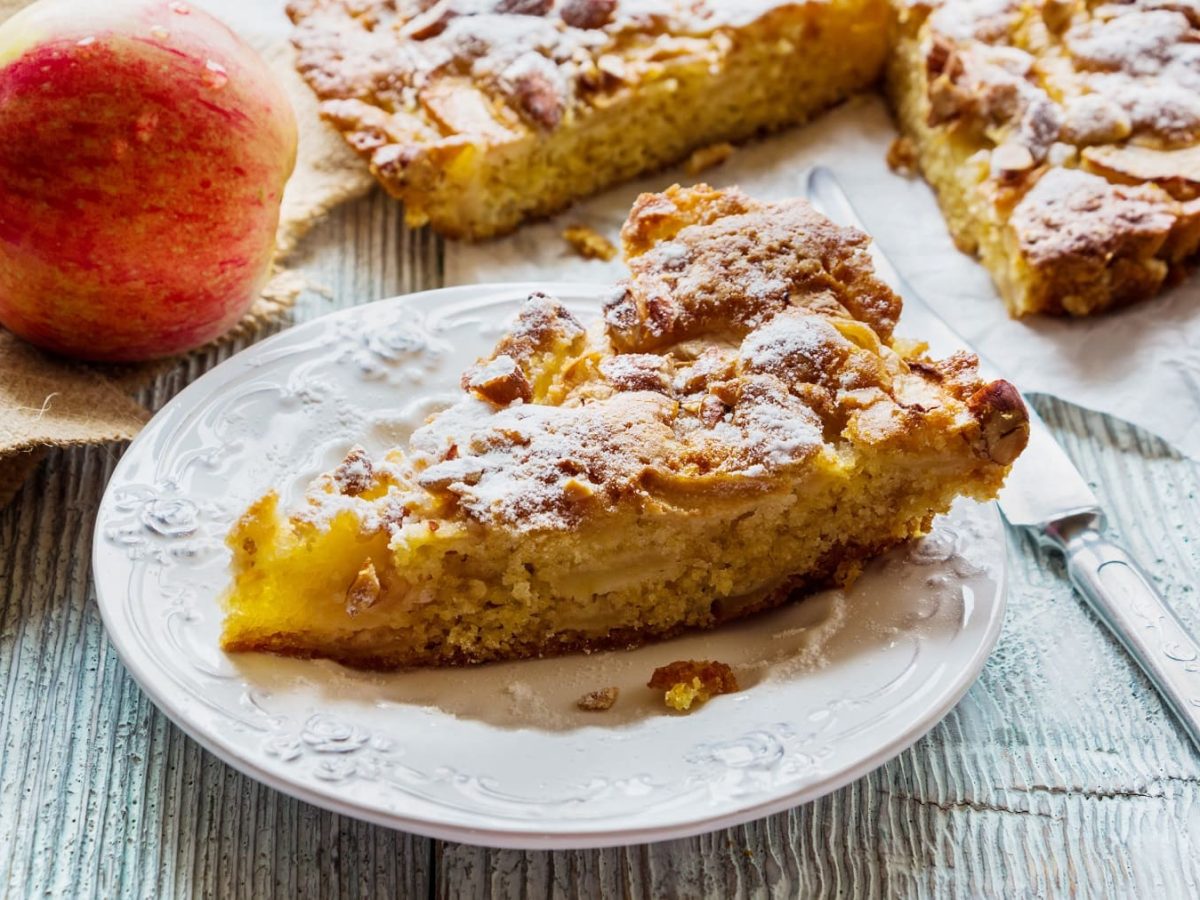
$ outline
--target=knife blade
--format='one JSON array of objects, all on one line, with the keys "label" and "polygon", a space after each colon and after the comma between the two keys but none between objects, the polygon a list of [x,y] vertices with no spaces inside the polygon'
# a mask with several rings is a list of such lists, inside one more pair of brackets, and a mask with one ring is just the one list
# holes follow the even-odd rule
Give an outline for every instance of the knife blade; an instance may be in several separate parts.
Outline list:
[{"label": "knife blade", "polygon": [[[1031,433],[1026,449],[1015,462],[997,501],[1008,524],[1033,531],[1041,542],[1063,552],[1072,584],[1148,677],[1195,746],[1200,747],[1200,647],[1133,556],[1103,535],[1104,513],[1096,496],[1027,400]],[[877,274],[904,299],[902,321],[906,330],[928,343],[935,357],[965,350],[978,356],[980,376],[988,380],[1003,377],[1000,369],[975,351],[923,301],[872,240],[870,250]],[[832,171],[818,165],[810,171],[805,183],[810,203],[834,222],[867,231]]]}]

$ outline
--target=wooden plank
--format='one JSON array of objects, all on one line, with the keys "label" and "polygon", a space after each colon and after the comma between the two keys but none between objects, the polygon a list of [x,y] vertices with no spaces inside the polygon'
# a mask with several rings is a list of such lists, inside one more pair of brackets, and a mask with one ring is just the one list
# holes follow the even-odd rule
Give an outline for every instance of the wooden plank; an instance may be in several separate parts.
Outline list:
[{"label": "wooden plank", "polygon": [[[168,722],[132,683],[105,640],[89,584],[89,544],[94,511],[118,450],[56,451],[0,522],[0,895],[111,896],[447,897],[662,896],[1026,896],[1064,894],[1184,896],[1200,893],[1200,763],[1139,673],[1065,586],[1061,564],[1022,536],[1012,542],[1011,611],[997,650],[968,696],[932,733],[894,761],[845,789],[802,808],[712,835],[660,844],[586,852],[524,853],[433,842],[326,813],[246,779],[210,756]],[[1048,399],[1040,408],[1111,507],[1114,529],[1143,558],[1193,627],[1200,628],[1195,585],[1200,566],[1200,471],[1153,438],[1109,419]],[[440,247],[432,237],[404,230],[398,206],[378,193],[339,211],[310,238],[302,268],[329,293],[306,292],[293,315],[299,321],[339,307],[440,284]],[[140,399],[156,409],[195,376],[234,351],[230,347],[197,356],[162,376]]]}]

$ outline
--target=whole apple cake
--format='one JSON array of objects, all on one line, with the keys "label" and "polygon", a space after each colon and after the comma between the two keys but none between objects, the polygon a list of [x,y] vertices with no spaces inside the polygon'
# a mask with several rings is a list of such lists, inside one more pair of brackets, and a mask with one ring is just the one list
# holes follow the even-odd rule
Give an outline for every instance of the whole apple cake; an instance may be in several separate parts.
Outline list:
[{"label": "whole apple cake", "polygon": [[960,246],[981,256],[1014,316],[1036,313],[1085,315],[1152,296],[1195,259],[1200,238],[1200,9],[1194,3],[1153,0],[1105,3],[1072,0],[898,0],[897,27],[887,82],[902,128],[914,143],[919,166],[936,190],[951,231]]},{"label": "whole apple cake", "polygon": [[959,496],[993,498],[1028,437],[1027,413],[1016,390],[1004,381],[982,382],[969,355],[930,360],[918,344],[892,336],[902,302],[871,270],[865,234],[830,223],[801,200],[757,203],[739,192],[696,187],[640,196],[622,231],[630,274],[588,326],[548,295],[535,293],[491,353],[462,375],[462,397],[414,433],[408,446],[374,459],[355,449],[338,468],[315,481],[298,507],[284,512],[273,492],[254,503],[229,534],[234,580],[226,598],[224,648],[331,658],[361,668],[462,664],[636,644],[775,607],[811,588],[853,579],[863,560],[921,533]]},{"label": "whole apple cake", "polygon": [[441,234],[475,239],[509,231],[526,219],[551,213],[601,188],[682,159],[715,143],[740,140],[802,120],[876,81],[884,62],[888,0],[753,0],[743,3],[709,0],[291,0],[298,68],[320,99],[321,112],[367,162],[385,189],[404,201],[409,224],[429,223]]}]

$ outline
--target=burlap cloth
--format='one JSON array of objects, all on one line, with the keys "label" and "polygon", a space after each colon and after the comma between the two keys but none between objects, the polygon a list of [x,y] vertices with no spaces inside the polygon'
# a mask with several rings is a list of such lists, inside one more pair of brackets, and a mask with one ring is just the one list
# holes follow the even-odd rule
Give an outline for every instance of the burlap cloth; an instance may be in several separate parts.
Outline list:
[{"label": "burlap cloth", "polygon": [[[136,434],[150,414],[130,396],[162,370],[162,365],[111,367],[74,363],[42,353],[0,327],[0,508],[8,503],[50,448],[127,440]],[[296,169],[284,193],[277,243],[277,258],[273,277],[243,323],[245,328],[256,328],[287,310],[303,288],[304,279],[285,265],[300,238],[318,218],[336,204],[367,192],[373,181],[338,135],[319,120],[314,97],[292,67],[292,49],[288,41],[289,24],[283,11],[283,0],[193,0],[193,5],[210,10],[256,48],[272,66],[286,87],[298,119],[300,136]],[[27,4],[28,0],[0,0],[0,22]]]}]

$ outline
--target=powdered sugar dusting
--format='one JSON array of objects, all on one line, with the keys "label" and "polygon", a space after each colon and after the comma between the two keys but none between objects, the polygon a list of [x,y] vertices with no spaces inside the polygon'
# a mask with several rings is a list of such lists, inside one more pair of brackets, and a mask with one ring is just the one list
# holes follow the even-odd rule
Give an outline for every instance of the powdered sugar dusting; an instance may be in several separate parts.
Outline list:
[{"label": "powdered sugar dusting", "polygon": [[[793,386],[824,380],[836,384],[842,365],[856,348],[821,316],[790,308],[748,332],[738,357],[713,346],[697,356],[685,347],[676,353],[605,353],[606,336],[593,336],[601,345],[579,349],[580,360],[601,352],[596,380],[583,383],[557,403],[515,402],[500,406],[469,396],[437,415],[412,435],[411,448],[417,483],[431,492],[452,496],[459,509],[473,519],[525,531],[570,528],[595,510],[652,495],[654,480],[700,472],[750,482],[810,459],[825,445],[823,419]],[[556,321],[552,308],[537,307],[537,317]],[[480,372],[489,371],[495,360],[481,362]],[[502,337],[499,348],[512,343],[513,335]]]},{"label": "powdered sugar dusting", "polygon": [[1018,15],[1019,5],[1015,0],[957,0],[940,5],[931,18],[931,23],[938,32],[960,40],[974,39],[988,41],[1008,32]]},{"label": "powdered sugar dusting", "polygon": [[[427,486],[434,487],[429,475],[450,475],[443,488],[456,496],[463,510],[480,521],[516,524],[524,531],[569,527],[582,512],[568,488],[582,499],[599,487],[577,457],[590,446],[597,449],[608,439],[598,417],[554,406],[518,404],[499,410],[475,400],[462,400],[413,435],[414,462],[431,466],[424,474]],[[441,459],[450,446],[459,448],[460,457],[448,463]]]},{"label": "powdered sugar dusting", "polygon": [[669,360],[665,357],[653,354],[618,354],[602,361],[599,366],[601,373],[608,382],[619,390],[649,390],[667,394],[671,386],[671,376]]},{"label": "powdered sugar dusting", "polygon": [[[751,478],[744,469],[755,461],[767,464],[763,473],[809,458],[823,443],[819,418],[774,378],[749,384],[745,402],[715,429],[676,428],[677,405],[661,394],[645,391],[615,394],[604,402],[565,407],[518,403],[499,410],[474,399],[462,400],[413,434],[413,459],[421,486],[454,494],[461,509],[475,519],[524,531],[570,528],[590,511],[630,496],[648,496],[647,476],[685,472],[690,460],[701,453],[717,469]],[[450,447],[457,455],[449,460]]]},{"label": "powdered sugar dusting", "polygon": [[821,317],[799,314],[785,313],[775,317],[746,337],[741,347],[740,356],[750,370],[775,374],[789,373],[791,379],[816,382],[845,357],[850,345],[830,323]]},{"label": "powdered sugar dusting", "polygon": [[1173,218],[1145,188],[1113,186],[1099,176],[1073,169],[1052,169],[1041,178],[1014,209],[1011,222],[1022,243],[1023,250],[1036,262],[1046,262],[1065,255],[1116,251],[1121,242],[1166,236],[1173,224]]},{"label": "powdered sugar dusting", "polygon": [[1196,42],[1200,35],[1184,13],[1175,10],[1148,8],[1146,3],[1101,6],[1097,17],[1077,25],[1066,34],[1064,43],[1077,67],[1085,73],[1082,80],[1087,89],[1114,102],[1129,114],[1134,131],[1150,133],[1175,144],[1195,139],[1200,128],[1200,100],[1195,96],[1200,83],[1200,62]]},{"label": "powdered sugar dusting", "polygon": [[[1047,0],[1021,6],[1009,0],[956,0],[942,3],[929,19],[933,33],[951,42],[956,55],[953,65],[945,66],[945,45],[929,52],[933,65],[931,88],[941,70],[966,89],[960,103],[976,106],[992,133],[1014,129],[1039,160],[1041,155],[1029,139],[1039,137],[1035,126],[1042,126],[1041,143],[1046,146],[1059,137],[1082,145],[1115,142],[1140,134],[1176,146],[1200,138],[1200,12],[1194,4],[1152,0],[1089,5],[1070,14],[1070,7]],[[1046,35],[1034,43],[1050,63],[1021,69],[1004,63],[1002,54],[1030,55],[1024,50],[1031,22],[1036,22],[1034,33]],[[988,97],[1019,98],[1019,103],[990,104]],[[1049,133],[1050,122],[1061,122],[1061,135]],[[1066,113],[1058,117],[1052,97],[1059,99]],[[1050,26],[1048,33],[1041,31],[1040,17]]]},{"label": "powdered sugar dusting", "polygon": [[773,376],[757,375],[746,377],[742,389],[742,402],[733,410],[727,422],[719,423],[711,432],[713,441],[726,453],[737,459],[743,467],[759,463],[765,465],[768,471],[811,458],[824,443],[821,420],[814,411],[791,393],[786,384]]},{"label": "powdered sugar dusting", "polygon": [[1159,73],[1171,61],[1173,47],[1185,37],[1190,29],[1187,19],[1180,13],[1164,10],[1141,11],[1136,9],[1110,18],[1090,20],[1070,30],[1065,39],[1066,47],[1080,67],[1104,70],[1123,70],[1134,75],[1151,75]]}]

